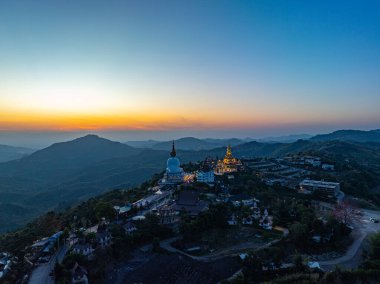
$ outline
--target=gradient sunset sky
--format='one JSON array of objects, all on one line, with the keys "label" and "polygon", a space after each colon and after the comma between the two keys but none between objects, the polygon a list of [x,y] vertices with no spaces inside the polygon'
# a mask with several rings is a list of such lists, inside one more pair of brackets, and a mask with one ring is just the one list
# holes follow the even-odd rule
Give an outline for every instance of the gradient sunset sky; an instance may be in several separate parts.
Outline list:
[{"label": "gradient sunset sky", "polygon": [[74,132],[116,132],[125,130],[142,135],[133,138],[157,138],[159,133],[177,133],[174,135],[223,136],[243,136],[278,135],[288,133],[314,133],[343,128],[370,129],[380,127],[380,1],[194,1],[86,1],[82,0],[62,1],[5,1],[0,2],[0,136],[12,132],[47,132],[51,131]]}]

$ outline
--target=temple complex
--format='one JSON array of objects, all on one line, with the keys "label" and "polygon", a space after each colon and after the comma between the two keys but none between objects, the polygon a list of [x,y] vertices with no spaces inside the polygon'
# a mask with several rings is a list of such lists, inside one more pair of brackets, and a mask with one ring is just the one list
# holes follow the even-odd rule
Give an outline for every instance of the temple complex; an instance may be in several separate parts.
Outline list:
[{"label": "temple complex", "polygon": [[222,175],[226,173],[230,173],[237,172],[242,165],[241,161],[237,158],[233,157],[232,152],[230,145],[228,145],[227,149],[226,154],[223,159],[224,160],[218,160],[217,164],[214,171],[216,175]]}]

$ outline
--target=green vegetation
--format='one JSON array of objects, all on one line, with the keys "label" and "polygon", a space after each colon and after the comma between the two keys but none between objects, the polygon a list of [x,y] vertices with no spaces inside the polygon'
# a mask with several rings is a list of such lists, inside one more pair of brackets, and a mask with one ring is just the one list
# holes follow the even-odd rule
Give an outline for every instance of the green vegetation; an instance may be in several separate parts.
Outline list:
[{"label": "green vegetation", "polygon": [[190,218],[185,212],[182,212],[181,218],[180,231],[185,241],[192,241],[199,240],[203,233],[209,230],[216,228],[227,228],[227,214],[228,212],[226,204],[216,204],[218,205],[210,206],[208,211],[202,213],[195,219]]}]

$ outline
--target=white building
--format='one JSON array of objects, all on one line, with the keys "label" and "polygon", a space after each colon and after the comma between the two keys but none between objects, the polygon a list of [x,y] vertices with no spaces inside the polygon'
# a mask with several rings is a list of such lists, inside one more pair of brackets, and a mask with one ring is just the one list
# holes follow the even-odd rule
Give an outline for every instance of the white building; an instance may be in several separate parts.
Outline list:
[{"label": "white building", "polygon": [[320,167],[321,165],[321,161],[319,157],[312,157],[308,156],[304,158],[306,159],[304,160],[306,164],[312,165],[314,167]]},{"label": "white building", "polygon": [[233,226],[238,224],[236,223],[238,223],[236,218],[235,215],[232,215],[227,222],[228,222],[228,225],[232,225]]},{"label": "white building", "polygon": [[328,171],[334,171],[335,168],[334,165],[330,164],[322,164],[322,169]]},{"label": "white building", "polygon": [[137,232],[137,227],[131,222],[129,222],[123,226],[123,230],[124,229],[126,234],[129,235],[133,235],[136,230]]},{"label": "white building", "polygon": [[259,221],[259,226],[266,230],[272,230],[273,221],[273,217],[271,215],[270,217],[266,208],[263,215]]},{"label": "white building", "polygon": [[215,179],[214,172],[209,166],[203,166],[200,170],[196,172],[196,176],[197,182],[201,182],[209,184],[213,184]]},{"label": "white building", "polygon": [[180,184],[184,182],[184,172],[182,168],[180,166],[180,160],[176,157],[176,153],[174,144],[173,140],[172,150],[170,154],[171,157],[167,160],[167,166],[166,171],[164,175],[164,177],[161,181],[162,186],[163,185],[176,185]]},{"label": "white building", "polygon": [[82,254],[80,255],[88,256],[92,255],[92,254],[94,250],[90,244],[85,243],[83,244],[78,243],[73,246],[73,252],[77,254]]},{"label": "white building", "polygon": [[87,284],[89,283],[87,275],[87,270],[83,267],[78,265],[78,263],[75,263],[75,264],[72,270],[71,269],[72,279],[72,283],[74,284],[78,283],[83,284]]},{"label": "white building", "polygon": [[337,196],[340,190],[340,183],[334,182],[319,181],[306,179],[302,181],[299,185],[301,194],[302,193],[309,194],[316,192],[317,192],[329,198],[332,198]]}]

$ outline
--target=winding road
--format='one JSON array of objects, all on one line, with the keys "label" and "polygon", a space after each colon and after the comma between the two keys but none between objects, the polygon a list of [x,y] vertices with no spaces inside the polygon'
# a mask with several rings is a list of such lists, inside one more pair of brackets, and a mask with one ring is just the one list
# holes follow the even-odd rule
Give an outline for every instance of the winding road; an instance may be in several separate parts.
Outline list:
[{"label": "winding road", "polygon": [[354,229],[351,234],[354,240],[344,255],[338,258],[324,261],[318,261],[321,267],[326,270],[330,270],[334,269],[337,265],[342,268],[349,269],[353,269],[358,267],[361,261],[361,250],[362,244],[365,238],[371,234],[380,232],[380,223],[374,223],[370,221],[370,218],[375,218],[380,219],[380,211],[362,210],[363,215],[355,221],[353,225]]},{"label": "winding road", "polygon": [[[179,237],[173,237],[175,238],[168,239],[161,242],[160,245],[162,248],[170,252],[177,253],[191,258],[198,261],[209,262],[215,261],[222,258],[230,256],[235,256],[239,254],[248,250],[260,250],[271,246],[276,243],[282,239],[277,239],[260,246],[258,246],[257,242],[245,242],[237,245],[231,246],[222,250],[207,255],[201,256],[194,256],[187,253],[181,250],[174,248],[171,244],[175,241],[179,239]],[[285,237],[289,234],[289,230],[285,228],[279,227],[275,227],[275,229],[283,232],[283,236]]]},{"label": "winding road", "polygon": [[52,284],[54,283],[53,279],[50,275],[51,271],[55,268],[54,267],[57,260],[60,264],[68,250],[68,247],[65,245],[60,248],[60,250],[53,255],[48,263],[39,265],[39,266],[34,269],[32,273],[28,283],[31,284]]}]

